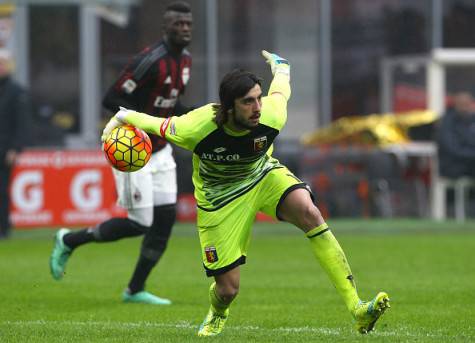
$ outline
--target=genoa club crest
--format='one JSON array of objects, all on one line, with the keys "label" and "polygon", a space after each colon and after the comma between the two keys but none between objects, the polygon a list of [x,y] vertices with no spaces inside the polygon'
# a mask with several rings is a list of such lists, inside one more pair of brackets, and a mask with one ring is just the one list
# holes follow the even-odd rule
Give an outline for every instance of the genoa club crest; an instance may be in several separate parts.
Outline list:
[{"label": "genoa club crest", "polygon": [[259,137],[254,139],[254,151],[261,151],[265,149],[267,145],[267,137],[265,136],[261,137]]},{"label": "genoa club crest", "polygon": [[206,259],[209,263],[213,263],[218,261],[218,257],[216,249],[214,246],[209,246],[211,247],[205,247],[205,251]]}]

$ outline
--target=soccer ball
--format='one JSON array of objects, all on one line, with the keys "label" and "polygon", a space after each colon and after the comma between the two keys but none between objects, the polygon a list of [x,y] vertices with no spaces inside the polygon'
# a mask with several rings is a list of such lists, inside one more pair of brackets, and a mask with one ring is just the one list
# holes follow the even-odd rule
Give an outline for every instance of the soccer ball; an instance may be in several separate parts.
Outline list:
[{"label": "soccer ball", "polygon": [[116,169],[123,172],[133,172],[139,170],[147,164],[151,156],[152,146],[149,136],[142,130],[131,125],[123,125],[114,129],[105,140],[103,144],[103,150],[109,163]]}]

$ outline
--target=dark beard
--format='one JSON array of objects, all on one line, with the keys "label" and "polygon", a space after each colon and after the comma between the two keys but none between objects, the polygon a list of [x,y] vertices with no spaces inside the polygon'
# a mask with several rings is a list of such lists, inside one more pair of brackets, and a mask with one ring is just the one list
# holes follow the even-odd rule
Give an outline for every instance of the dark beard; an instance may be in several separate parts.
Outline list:
[{"label": "dark beard", "polygon": [[252,126],[247,124],[240,121],[237,121],[235,117],[233,118],[234,124],[237,128],[238,128],[246,130],[252,130],[256,129],[258,125]]}]

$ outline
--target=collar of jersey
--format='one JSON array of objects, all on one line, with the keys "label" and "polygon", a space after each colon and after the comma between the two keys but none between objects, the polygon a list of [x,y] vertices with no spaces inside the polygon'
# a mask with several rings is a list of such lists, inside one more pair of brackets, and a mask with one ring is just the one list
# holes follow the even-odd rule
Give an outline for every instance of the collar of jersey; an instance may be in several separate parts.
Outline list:
[{"label": "collar of jersey", "polygon": [[247,135],[250,131],[250,130],[241,131],[237,131],[233,130],[226,124],[223,125],[223,130],[224,130],[226,134],[228,134],[232,136],[243,136]]}]

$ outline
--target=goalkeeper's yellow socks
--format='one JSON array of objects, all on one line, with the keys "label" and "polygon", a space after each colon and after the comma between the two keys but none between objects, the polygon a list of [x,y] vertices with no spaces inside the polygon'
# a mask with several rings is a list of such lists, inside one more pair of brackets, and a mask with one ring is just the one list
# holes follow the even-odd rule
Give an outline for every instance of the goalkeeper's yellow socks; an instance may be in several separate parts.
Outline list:
[{"label": "goalkeeper's yellow socks", "polygon": [[212,308],[214,312],[220,315],[224,315],[227,309],[229,308],[230,304],[224,302],[219,296],[216,292],[216,284],[217,283],[213,282],[210,287],[209,290],[209,297],[211,305]]},{"label": "goalkeeper's yellow socks", "polygon": [[353,276],[345,255],[341,247],[326,223],[325,223],[305,233],[311,244],[312,250],[317,259],[331,280],[340,296],[342,297],[348,309],[352,314],[359,301],[359,300]]}]

